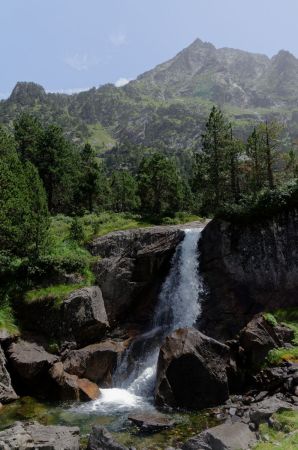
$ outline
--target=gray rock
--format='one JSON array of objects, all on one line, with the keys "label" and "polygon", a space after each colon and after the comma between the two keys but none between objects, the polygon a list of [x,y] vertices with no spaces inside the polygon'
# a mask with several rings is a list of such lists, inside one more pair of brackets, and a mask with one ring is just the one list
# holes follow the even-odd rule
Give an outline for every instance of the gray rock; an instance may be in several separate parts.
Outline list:
[{"label": "gray rock", "polygon": [[25,341],[20,339],[20,340],[10,345],[8,349],[7,353],[12,370],[11,373],[18,383],[22,385],[26,394],[39,395],[44,396],[47,390],[49,381],[48,372],[50,368],[58,359],[58,357],[47,352],[45,350],[42,346],[34,342]]},{"label": "gray rock", "polygon": [[195,329],[190,328],[177,330],[167,337],[165,343],[161,346],[158,362],[155,395],[156,403],[160,406],[166,405],[176,407],[182,407],[192,409],[202,409],[218,405],[225,402],[228,398],[229,394],[227,376],[226,370],[229,362],[229,348],[225,345],[218,342],[204,335]]},{"label": "gray rock", "polygon": [[295,409],[295,406],[290,403],[280,399],[275,395],[271,397],[268,397],[264,400],[255,404],[251,405],[250,414],[250,421],[258,425],[262,422],[266,421],[275,413],[282,409]]},{"label": "gray rock", "polygon": [[72,375],[64,371],[63,366],[61,362],[56,362],[50,370],[49,373],[53,381],[51,388],[51,399],[55,398],[59,400],[65,401],[69,400],[74,401],[86,401],[95,400],[99,397],[100,393],[98,386],[94,383],[87,379],[83,378],[79,378],[75,375]]},{"label": "gray rock", "polygon": [[6,359],[3,351],[0,345],[0,403],[8,403],[17,399],[18,397],[13,388],[11,384],[11,379],[6,367]]},{"label": "gray rock", "polygon": [[0,433],[0,450],[25,450],[29,449],[50,450],[79,450],[79,429],[76,427],[52,426],[44,426],[35,422],[31,423],[16,422],[14,425],[1,432]]},{"label": "gray rock", "polygon": [[62,308],[65,327],[75,338],[79,342],[91,342],[102,337],[108,328],[109,324],[101,291],[96,285],[92,287],[84,288],[72,292],[63,303]]},{"label": "gray rock", "polygon": [[157,413],[153,414],[147,413],[149,414],[140,414],[130,415],[127,419],[138,427],[141,431],[150,433],[151,432],[157,432],[162,430],[171,428],[175,426],[175,421],[168,417],[164,415]]},{"label": "gray rock", "polygon": [[153,227],[141,229],[114,232],[93,241],[89,247],[92,254],[102,258],[96,265],[95,270],[97,282],[102,291],[109,320],[114,321],[125,313],[127,319],[127,311],[134,305],[133,314],[138,317],[143,317],[147,318],[152,310],[152,304],[155,299],[176,247],[183,237],[183,232],[175,227]]},{"label": "gray rock", "polygon": [[[239,341],[241,346],[244,350],[248,366],[252,369],[259,369],[263,363],[268,353],[272,349],[283,346],[285,342],[281,339],[280,328],[273,326],[265,320],[263,314],[259,314],[254,317],[244,328],[240,333]],[[289,339],[293,339],[294,335],[293,331],[289,329]],[[284,336],[288,336],[285,332]]]},{"label": "gray rock", "polygon": [[206,430],[197,436],[190,439],[183,445],[182,450],[246,450],[256,443],[256,435],[250,429],[248,425],[240,422],[236,422],[234,423],[226,423]]},{"label": "gray rock", "polygon": [[128,450],[127,448],[116,442],[108,431],[102,426],[96,425],[92,429],[89,439],[87,450]]},{"label": "gray rock", "polygon": [[200,267],[208,287],[208,302],[204,302],[202,310],[201,330],[205,330],[215,338],[232,337],[250,320],[257,311],[266,310],[273,310],[285,307],[297,306],[298,276],[298,210],[294,209],[277,215],[272,219],[250,224],[238,223],[232,223],[224,220],[216,219],[207,224],[202,233],[201,246],[201,262]]},{"label": "gray rock", "polygon": [[90,345],[80,349],[68,352],[63,362],[64,369],[71,374],[86,378],[98,384],[103,387],[107,387],[111,385],[112,378],[112,374],[116,366],[118,358],[125,350],[127,346],[126,342],[120,342],[109,339],[100,343]]}]

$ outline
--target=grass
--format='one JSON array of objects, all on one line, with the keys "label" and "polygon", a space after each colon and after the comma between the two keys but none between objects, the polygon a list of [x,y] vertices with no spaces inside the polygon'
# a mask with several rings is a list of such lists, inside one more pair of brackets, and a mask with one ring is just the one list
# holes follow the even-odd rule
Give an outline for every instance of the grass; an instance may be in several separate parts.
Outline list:
[{"label": "grass", "polygon": [[88,126],[89,135],[89,139],[88,139],[90,143],[99,153],[103,153],[108,149],[114,146],[116,142],[115,140],[101,124],[97,123]]},{"label": "grass", "polygon": [[280,309],[271,314],[272,313],[268,313],[264,314],[265,319],[272,324],[283,323],[294,331],[294,338],[292,342],[293,346],[292,348],[280,348],[271,350],[268,354],[267,358],[267,362],[271,365],[278,365],[284,361],[298,362],[298,308],[290,308],[288,309]]},{"label": "grass", "polygon": [[6,330],[9,334],[18,334],[19,330],[15,320],[13,310],[8,301],[5,301],[3,305],[1,306],[0,307],[0,331]]},{"label": "grass", "polygon": [[54,301],[55,305],[59,306],[62,302],[71,292],[84,286],[84,284],[58,284],[60,285],[55,285],[44,288],[36,289],[28,291],[25,296],[25,303],[30,304],[43,301],[50,300]]},{"label": "grass", "polygon": [[292,411],[284,410],[273,415],[274,423],[277,424],[269,428],[268,424],[260,424],[260,435],[261,441],[256,445],[255,450],[271,450],[277,448],[281,450],[297,450],[298,446],[298,411]]},{"label": "grass", "polygon": [[[78,219],[82,228],[83,237],[81,242],[77,242],[71,239],[71,226],[73,222],[73,218],[61,214],[51,218],[49,246],[48,251],[41,262],[43,266],[42,272],[44,277],[53,270],[59,273],[75,273],[79,274],[80,281],[76,284],[54,284],[44,287],[29,290],[25,295],[24,299],[27,304],[44,301],[53,301],[53,306],[59,307],[65,298],[73,291],[80,288],[94,284],[94,275],[92,271],[92,266],[98,258],[92,256],[85,247],[87,243],[96,237],[102,236],[112,231],[125,230],[136,228],[152,226],[155,223],[153,219],[143,219],[140,215],[132,214],[107,212],[103,212],[98,214],[88,214]],[[199,220],[200,217],[179,212],[173,218],[165,218],[159,222],[165,224],[176,224]]]}]

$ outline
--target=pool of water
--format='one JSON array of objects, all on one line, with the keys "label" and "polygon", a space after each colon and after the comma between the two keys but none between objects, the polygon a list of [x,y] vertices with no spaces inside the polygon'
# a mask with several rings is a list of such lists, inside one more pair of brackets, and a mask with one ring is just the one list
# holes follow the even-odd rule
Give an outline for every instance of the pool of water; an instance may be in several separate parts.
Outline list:
[{"label": "pool of water", "polygon": [[[209,427],[216,425],[218,421],[212,411],[205,411],[197,413],[175,412],[165,411],[164,413],[174,419],[177,424],[174,428],[153,434],[140,433],[136,427],[131,425],[127,418],[130,413],[142,413],[156,410],[149,402],[146,406],[141,400],[139,405],[135,403],[135,397],[128,399],[126,391],[122,392],[113,391],[112,395],[115,395],[115,407],[111,406],[111,392],[107,393],[109,407],[105,407],[105,392],[103,392],[102,399],[84,404],[65,404],[41,403],[30,397],[24,397],[13,403],[4,406],[0,411],[0,429],[3,429],[17,421],[35,420],[44,425],[55,425],[78,426],[81,431],[81,442],[83,447],[87,442],[89,434],[93,425],[98,424],[106,427],[121,444],[128,446],[132,446],[139,450],[145,449],[150,450],[162,450],[169,446],[175,446],[180,444],[190,437]],[[119,409],[119,403],[122,394],[124,402]]]}]

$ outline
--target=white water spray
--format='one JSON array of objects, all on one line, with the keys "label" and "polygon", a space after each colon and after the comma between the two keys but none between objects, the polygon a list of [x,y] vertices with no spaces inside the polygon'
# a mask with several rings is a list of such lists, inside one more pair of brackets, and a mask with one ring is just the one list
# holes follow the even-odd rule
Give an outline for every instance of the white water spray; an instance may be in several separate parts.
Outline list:
[{"label": "white water spray", "polygon": [[165,337],[176,329],[194,325],[201,312],[201,301],[203,290],[203,284],[199,272],[198,242],[200,238],[201,228],[185,229],[185,236],[183,240],[178,246],[172,259],[170,271],[162,287],[156,309],[150,329],[145,333],[137,338],[126,353],[113,378],[115,387],[111,389],[101,389],[101,395],[99,399],[79,407],[81,410],[96,411],[103,413],[120,412],[129,410],[153,408],[151,400],[153,393],[159,349]]}]

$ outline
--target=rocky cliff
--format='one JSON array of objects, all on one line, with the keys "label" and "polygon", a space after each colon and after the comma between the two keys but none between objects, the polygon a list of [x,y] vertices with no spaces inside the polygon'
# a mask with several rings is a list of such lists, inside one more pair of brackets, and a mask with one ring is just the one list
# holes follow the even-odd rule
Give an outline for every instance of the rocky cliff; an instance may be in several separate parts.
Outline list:
[{"label": "rocky cliff", "polygon": [[55,122],[61,125],[75,142],[88,139],[102,152],[104,146],[108,153],[115,139],[153,147],[169,149],[186,154],[185,149],[196,147],[208,115],[213,104],[220,104],[235,122],[235,132],[246,135],[257,121],[272,118],[278,119],[287,124],[290,134],[297,139],[298,60],[289,52],[282,50],[272,58],[235,49],[225,48],[217,48],[211,44],[198,39],[171,59],[144,73],[124,87],[118,88],[110,84],[72,95],[46,93],[42,87],[33,83],[18,82],[9,99],[0,102],[0,121],[8,124],[24,109],[34,112],[38,109],[39,117],[45,122]]},{"label": "rocky cliff", "polygon": [[203,231],[201,243],[201,267],[208,290],[207,298],[203,306],[202,320],[201,324],[202,328],[207,334],[219,337],[232,337],[256,312],[284,307],[298,306],[298,210],[293,210],[286,213],[282,213],[269,220],[257,223],[247,224],[236,224],[217,219],[210,222]]}]

